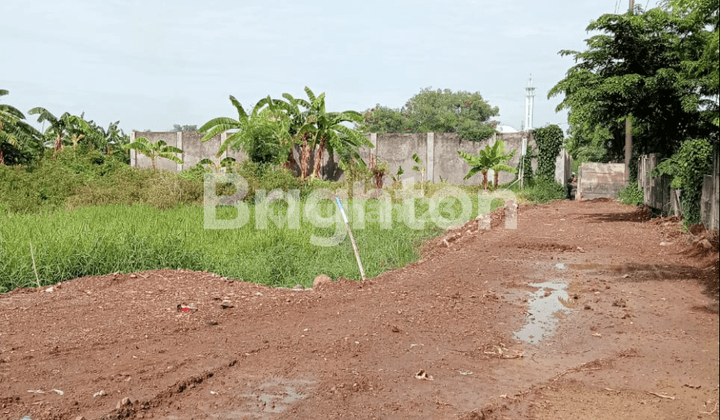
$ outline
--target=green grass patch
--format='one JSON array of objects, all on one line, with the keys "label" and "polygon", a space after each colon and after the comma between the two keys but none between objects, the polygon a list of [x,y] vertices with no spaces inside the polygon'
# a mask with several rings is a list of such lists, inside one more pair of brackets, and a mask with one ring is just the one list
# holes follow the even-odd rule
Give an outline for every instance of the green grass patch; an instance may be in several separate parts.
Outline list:
[{"label": "green grass patch", "polygon": [[[249,221],[239,229],[204,229],[203,207],[196,205],[184,205],[165,210],[142,204],[130,205],[109,205],[79,208],[71,211],[62,210],[41,214],[12,214],[0,217],[0,293],[20,287],[33,287],[36,283],[30,252],[32,242],[39,279],[45,285],[83,276],[166,268],[179,268],[213,272],[221,275],[272,286],[292,287],[297,284],[309,286],[317,275],[326,274],[333,278],[342,277],[359,279],[359,273],[348,237],[338,245],[325,247],[310,244],[311,235],[329,239],[336,231],[336,226],[317,227],[302,216],[299,228],[294,230],[286,224],[280,228],[269,219],[266,229],[256,229],[255,205],[249,204]],[[353,229],[367,276],[371,277],[418,260],[420,243],[445,231],[429,221],[423,229],[411,229],[405,221],[408,212],[402,204],[393,204],[391,229],[384,229],[379,220],[379,201],[370,199],[361,207],[366,211],[365,227]],[[450,220],[461,213],[458,200],[445,200],[439,208],[439,213]],[[418,220],[430,220],[427,201],[416,199],[415,210]],[[320,214],[330,216],[337,211],[333,202],[323,199]],[[234,208],[219,207],[218,219],[232,219],[238,211]],[[285,218],[288,206],[276,201],[272,206],[273,211]],[[346,203],[352,225],[356,226],[352,203]],[[477,200],[470,196],[473,207],[470,218],[477,216]],[[338,232],[345,234],[344,222]],[[493,208],[500,206],[501,202],[493,202]]]}]

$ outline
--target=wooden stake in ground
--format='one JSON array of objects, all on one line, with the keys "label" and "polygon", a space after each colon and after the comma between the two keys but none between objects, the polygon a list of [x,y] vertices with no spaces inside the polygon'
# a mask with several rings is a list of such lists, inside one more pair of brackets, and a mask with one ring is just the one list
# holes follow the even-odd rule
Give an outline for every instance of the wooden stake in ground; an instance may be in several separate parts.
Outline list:
[{"label": "wooden stake in ground", "polygon": [[33,247],[31,241],[30,244],[30,250],[32,262],[38,288],[42,287],[41,286],[39,279],[38,273],[37,272],[36,265],[34,257]]},{"label": "wooden stake in ground", "polygon": [[342,216],[347,228],[358,266],[363,282],[366,278],[359,254],[352,232],[345,212],[340,201],[339,197],[336,197],[336,201],[339,208],[341,212]]}]

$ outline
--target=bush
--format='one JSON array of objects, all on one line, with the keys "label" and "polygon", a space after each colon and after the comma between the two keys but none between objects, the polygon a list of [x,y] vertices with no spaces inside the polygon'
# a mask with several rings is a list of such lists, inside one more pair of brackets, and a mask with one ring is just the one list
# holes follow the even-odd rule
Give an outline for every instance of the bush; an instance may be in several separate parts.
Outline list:
[{"label": "bush", "polygon": [[143,203],[163,209],[172,207],[179,204],[201,203],[203,198],[202,180],[193,179],[194,173],[189,176],[165,171],[132,168],[116,158],[93,150],[85,151],[81,149],[67,148],[55,153],[49,153],[34,165],[27,167],[0,165],[0,214],[19,213],[33,213],[98,205]]},{"label": "bush", "polygon": [[621,190],[618,194],[618,199],[621,203],[630,205],[639,206],[644,203],[644,194],[643,190],[638,187],[637,181],[631,181],[629,185]]},{"label": "bush", "polygon": [[560,183],[553,181],[549,181],[542,178],[538,179],[536,177],[532,182],[528,183],[526,187],[519,191],[519,195],[530,201],[538,203],[544,203],[557,200],[562,200],[567,199],[568,192],[566,188]]},{"label": "bush", "polygon": [[679,151],[670,158],[659,164],[651,173],[652,177],[667,175],[672,176],[671,188],[682,189],[681,202],[683,217],[686,224],[691,225],[701,223],[700,204],[704,175],[710,172],[711,164],[712,146],[705,140],[697,139],[684,142]]}]

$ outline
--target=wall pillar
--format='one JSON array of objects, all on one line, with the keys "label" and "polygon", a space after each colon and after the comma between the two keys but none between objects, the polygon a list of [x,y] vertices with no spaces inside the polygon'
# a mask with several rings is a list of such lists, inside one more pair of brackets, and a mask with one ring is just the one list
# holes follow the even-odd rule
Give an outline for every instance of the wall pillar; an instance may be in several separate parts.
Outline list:
[{"label": "wall pillar", "polygon": [[426,170],[426,179],[432,182],[436,181],[434,179],[434,133],[427,133],[427,137],[426,146],[427,153],[425,166]]},{"label": "wall pillar", "polygon": [[[178,131],[177,134],[176,147],[182,150],[183,148],[183,135],[182,131]],[[183,169],[184,164],[180,163],[177,163],[177,172],[181,172]],[[178,157],[182,160],[184,161],[184,153],[180,153]]]},{"label": "wall pillar", "polygon": [[[227,138],[227,132],[225,131],[226,132],[222,132],[220,136],[220,145],[224,144]],[[226,149],[223,155],[223,159],[228,157],[229,156],[228,153],[229,153],[228,149]]]},{"label": "wall pillar", "polygon": [[[137,167],[137,151],[133,149],[130,149],[130,166],[133,167]],[[130,143],[135,142],[136,138],[136,132],[134,129],[131,133],[130,138]]]}]

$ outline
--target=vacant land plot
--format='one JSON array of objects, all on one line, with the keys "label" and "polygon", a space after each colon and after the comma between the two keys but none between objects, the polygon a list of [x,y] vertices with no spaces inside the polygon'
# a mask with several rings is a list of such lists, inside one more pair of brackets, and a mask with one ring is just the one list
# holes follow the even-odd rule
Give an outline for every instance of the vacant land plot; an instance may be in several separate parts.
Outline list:
[{"label": "vacant land plot", "polygon": [[426,245],[421,261],[363,282],[342,279],[304,290],[275,289],[204,272],[167,270],[86,277],[35,290],[19,289],[0,297],[0,415],[3,419],[148,418],[171,419],[527,419],[681,419],[718,418],[718,364],[717,244],[710,251],[692,244],[676,223],[649,221],[634,208],[611,202],[563,202],[519,208],[518,230],[504,230],[500,213],[494,215],[492,230],[465,229],[452,231]]}]

